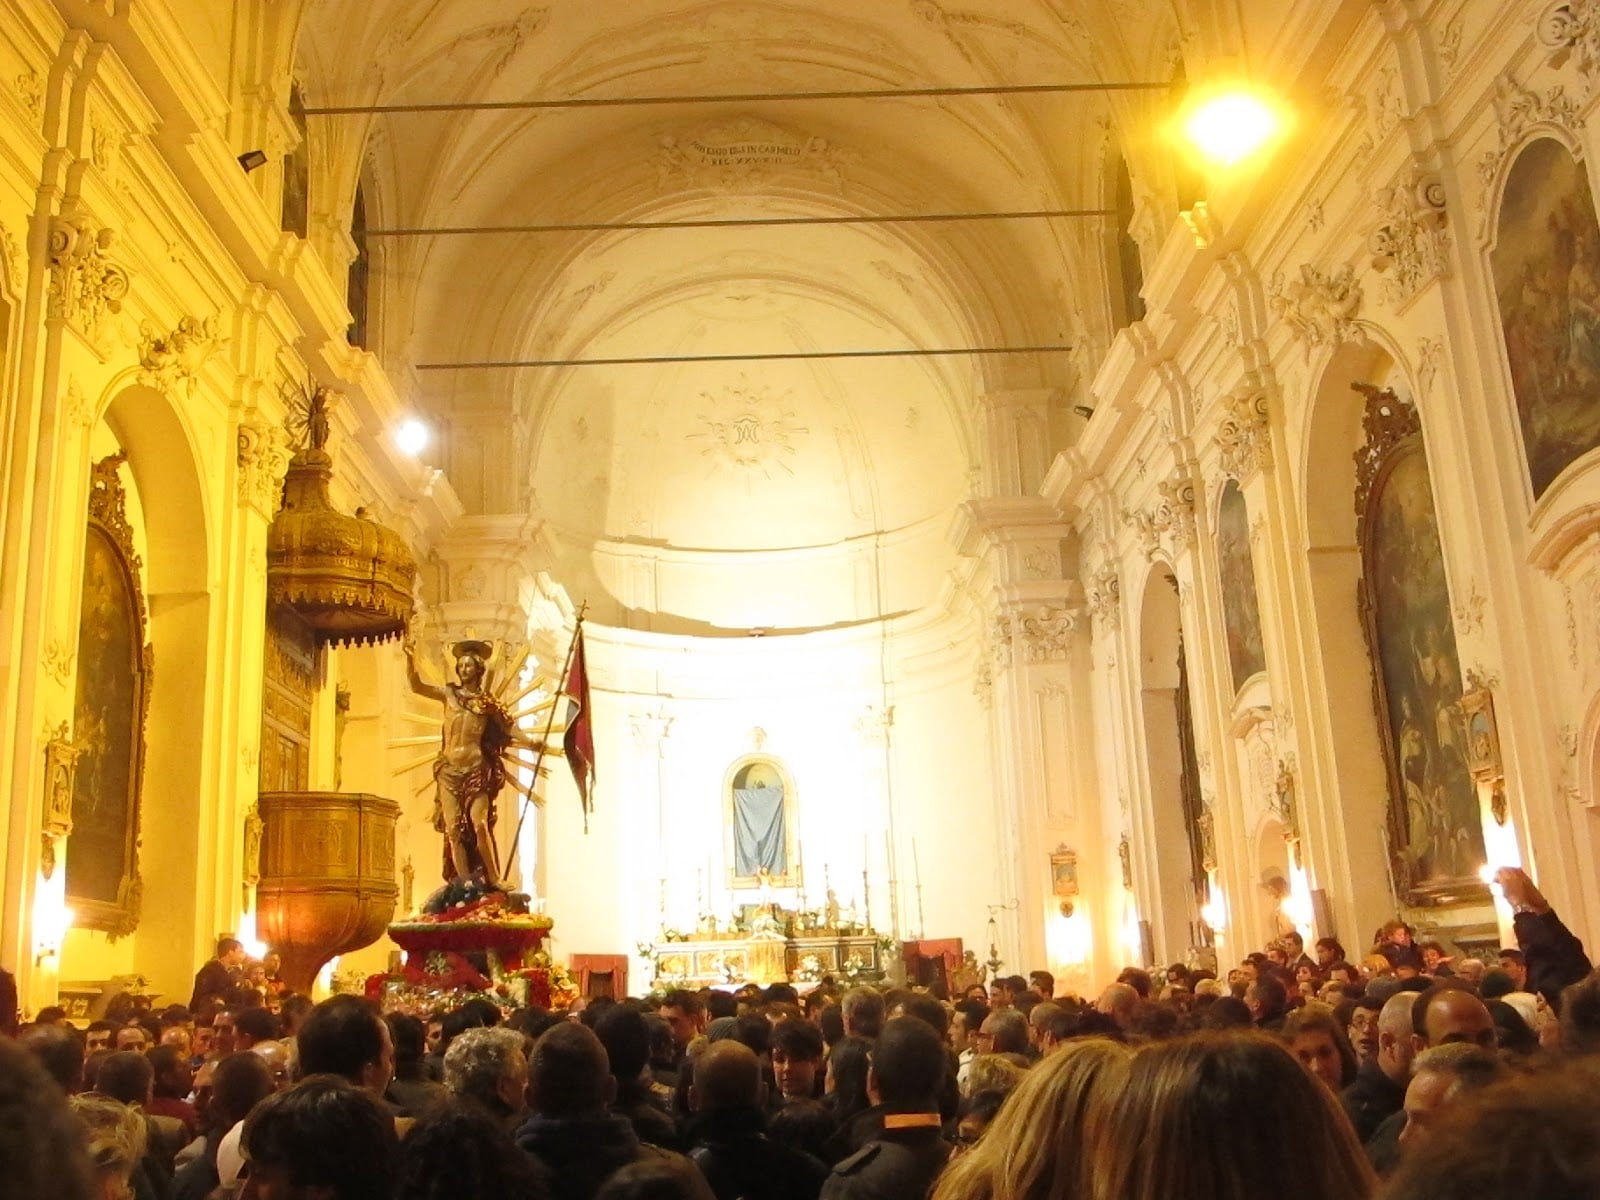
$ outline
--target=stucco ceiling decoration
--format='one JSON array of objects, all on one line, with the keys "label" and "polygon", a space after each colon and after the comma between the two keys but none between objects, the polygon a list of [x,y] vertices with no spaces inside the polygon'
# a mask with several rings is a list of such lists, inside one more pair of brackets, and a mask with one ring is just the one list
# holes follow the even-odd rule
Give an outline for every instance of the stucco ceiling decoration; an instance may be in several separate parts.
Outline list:
[{"label": "stucco ceiling decoration", "polygon": [[[728,574],[744,554],[792,556],[785,625],[824,625],[929,602],[950,562],[938,531],[971,489],[981,443],[976,397],[998,388],[1058,386],[1075,369],[1065,354],[410,372],[416,364],[1040,346],[1066,342],[1063,311],[1103,345],[1102,298],[1078,293],[1100,277],[1098,224],[1057,217],[941,223],[583,230],[384,238],[379,272],[384,328],[399,333],[378,349],[394,376],[419,380],[418,403],[440,417],[520,432],[489,436],[564,547],[557,571],[573,590],[689,622],[730,622]],[[1111,121],[1144,100],[1092,92],[784,101],[777,94],[1074,84],[1139,80],[1150,39],[1171,46],[1172,10],[1156,0],[1084,4],[1053,0],[754,0],[504,3],[474,0],[313,0],[303,30],[314,40],[307,103],[520,104],[572,100],[639,101],[608,106],[354,115],[349,128],[382,130],[366,194],[377,224],[412,229],[688,221],[869,218],[1101,208],[1099,161]]]}]

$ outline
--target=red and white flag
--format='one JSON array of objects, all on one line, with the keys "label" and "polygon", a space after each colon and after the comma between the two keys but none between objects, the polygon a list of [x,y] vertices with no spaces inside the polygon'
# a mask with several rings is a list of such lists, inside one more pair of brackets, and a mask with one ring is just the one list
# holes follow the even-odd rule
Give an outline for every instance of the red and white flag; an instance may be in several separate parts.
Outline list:
[{"label": "red and white flag", "polygon": [[586,833],[588,816],[592,809],[592,795],[595,779],[595,756],[593,743],[590,700],[581,618],[575,630],[575,641],[564,690],[569,702],[567,727],[563,737],[563,749],[582,801]]}]

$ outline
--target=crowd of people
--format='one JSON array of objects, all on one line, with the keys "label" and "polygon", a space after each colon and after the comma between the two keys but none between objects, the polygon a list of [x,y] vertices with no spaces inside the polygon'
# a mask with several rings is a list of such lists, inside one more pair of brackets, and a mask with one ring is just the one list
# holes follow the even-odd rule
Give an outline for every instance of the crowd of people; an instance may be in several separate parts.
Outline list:
[{"label": "crowd of people", "polygon": [[271,986],[272,969],[246,973],[239,944],[223,938],[187,1005],[153,1011],[129,1000],[82,1031],[49,1009],[0,1044],[0,1194],[33,1200],[1151,1200],[1178,1196],[1195,1200],[1424,1200],[1600,1197],[1600,973],[1523,872],[1500,872],[1518,943],[1483,959],[1450,954],[1393,921],[1357,962],[1331,937],[1306,947],[1292,932],[1227,971],[1126,969],[1094,998],[1058,994],[1050,973],[998,978],[954,998],[923,989],[835,986],[676,990],[641,999],[592,999],[565,1013],[501,1008],[481,998],[436,1014],[384,1012],[364,998],[338,994],[318,1004]]}]

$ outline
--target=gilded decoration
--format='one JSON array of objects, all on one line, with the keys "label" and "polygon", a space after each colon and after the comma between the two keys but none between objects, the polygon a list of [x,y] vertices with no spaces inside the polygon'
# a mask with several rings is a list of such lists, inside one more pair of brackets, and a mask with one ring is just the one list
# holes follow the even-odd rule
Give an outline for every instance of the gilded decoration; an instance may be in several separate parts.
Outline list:
[{"label": "gilded decoration", "polygon": [[152,659],[138,560],[117,469],[127,460],[120,452],[93,464],[83,576],[74,731],[78,750],[72,793],[71,828],[66,867],[66,895],[83,927],[106,931],[113,939],[130,933],[139,925],[142,890],[138,859],[141,795]]},{"label": "gilded decoration", "polygon": [[1428,467],[1417,411],[1389,390],[1358,383],[1355,388],[1366,397],[1365,443],[1357,455],[1357,539],[1361,554],[1360,610],[1373,670],[1374,708],[1388,776],[1389,796],[1386,836],[1397,899],[1409,905],[1443,905],[1482,900],[1486,892],[1477,875],[1486,859],[1477,790],[1470,769],[1468,732],[1462,707],[1463,682]]},{"label": "gilded decoration", "polygon": [[269,604],[290,606],[310,625],[318,642],[363,645],[401,637],[411,616],[416,569],[409,549],[399,535],[360,514],[350,517],[333,509],[329,493],[334,461],[325,448],[330,434],[331,393],[310,383],[296,398],[290,428],[301,438],[301,448],[291,460],[284,486],[283,505],[268,531],[267,582]]}]

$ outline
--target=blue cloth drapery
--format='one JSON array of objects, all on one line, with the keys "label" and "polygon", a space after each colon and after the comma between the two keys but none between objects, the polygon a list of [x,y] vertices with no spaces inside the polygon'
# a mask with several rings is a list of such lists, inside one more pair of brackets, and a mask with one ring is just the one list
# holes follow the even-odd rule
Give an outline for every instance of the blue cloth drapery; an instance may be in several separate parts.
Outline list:
[{"label": "blue cloth drapery", "polygon": [[763,867],[771,876],[783,875],[787,870],[785,835],[784,790],[779,787],[750,787],[733,789],[735,874],[739,876],[755,876]]}]

